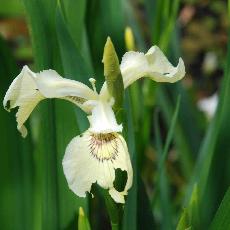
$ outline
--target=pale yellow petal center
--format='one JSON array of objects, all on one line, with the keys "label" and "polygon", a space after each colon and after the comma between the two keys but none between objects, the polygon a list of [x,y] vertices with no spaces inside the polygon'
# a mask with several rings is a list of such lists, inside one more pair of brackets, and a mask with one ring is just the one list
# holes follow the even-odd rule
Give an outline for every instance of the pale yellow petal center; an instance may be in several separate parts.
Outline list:
[{"label": "pale yellow petal center", "polygon": [[90,148],[90,152],[94,158],[95,157],[98,160],[103,162],[105,160],[111,160],[111,161],[115,160],[117,155],[118,155],[118,144],[117,135],[116,133],[98,134],[93,133],[90,135],[89,148]]}]

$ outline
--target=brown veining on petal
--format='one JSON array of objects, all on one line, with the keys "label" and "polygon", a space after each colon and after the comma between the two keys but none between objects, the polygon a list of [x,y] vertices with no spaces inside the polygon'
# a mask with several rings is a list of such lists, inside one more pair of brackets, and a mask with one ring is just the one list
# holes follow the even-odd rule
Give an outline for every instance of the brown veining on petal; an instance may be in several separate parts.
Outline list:
[{"label": "brown veining on petal", "polygon": [[87,100],[85,99],[80,97],[74,96],[67,96],[65,97],[63,98],[67,100],[68,100],[74,103],[81,104],[82,104]]},{"label": "brown veining on petal", "polygon": [[89,143],[90,152],[94,158],[95,158],[101,162],[102,162],[105,160],[111,160],[111,161],[115,160],[118,155],[118,141],[117,134],[115,133],[99,134],[91,133],[90,136],[90,145]]}]

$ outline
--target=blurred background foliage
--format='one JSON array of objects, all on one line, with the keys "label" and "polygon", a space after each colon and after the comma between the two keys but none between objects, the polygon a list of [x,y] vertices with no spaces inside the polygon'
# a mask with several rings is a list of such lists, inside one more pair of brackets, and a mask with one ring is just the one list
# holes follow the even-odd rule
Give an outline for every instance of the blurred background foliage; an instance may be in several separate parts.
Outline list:
[{"label": "blurred background foliage", "polygon": [[[28,64],[35,71],[51,68],[56,70],[63,76],[88,83],[88,78],[94,76],[97,80],[98,90],[104,81],[102,59],[104,46],[107,36],[111,37],[120,60],[122,56],[131,46],[125,42],[125,30],[128,25],[132,30],[135,42],[133,49],[145,52],[153,45],[157,45],[165,52],[174,65],[180,56],[185,60],[186,76],[181,82],[172,85],[153,83],[146,79],[133,85],[125,95],[124,134],[128,144],[134,170],[134,183],[129,193],[124,209],[124,215],[122,219],[122,229],[230,229],[230,197],[229,193],[230,177],[230,88],[230,56],[228,32],[229,28],[230,8],[226,1],[190,0],[115,0],[0,0],[0,94],[2,100],[12,80],[16,77],[23,65]],[[87,121],[80,110],[65,102],[50,100],[41,103],[26,124],[30,131],[27,139],[22,139],[16,128],[14,113],[9,114],[1,107],[0,112],[0,130],[2,130],[0,148],[1,157],[0,164],[0,229],[30,230],[35,229],[90,229],[110,229],[110,221],[101,191],[95,186],[93,200],[90,196],[85,199],[78,198],[69,190],[63,174],[61,162],[67,145],[70,140],[88,127]],[[219,94],[217,112],[211,116],[200,110],[198,105],[200,100],[211,96],[215,93]]]}]

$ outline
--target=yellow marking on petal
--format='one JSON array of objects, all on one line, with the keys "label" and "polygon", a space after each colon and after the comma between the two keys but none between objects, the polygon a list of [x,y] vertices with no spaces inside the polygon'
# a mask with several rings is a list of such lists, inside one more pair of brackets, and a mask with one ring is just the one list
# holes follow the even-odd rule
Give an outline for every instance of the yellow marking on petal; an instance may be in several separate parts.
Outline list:
[{"label": "yellow marking on petal", "polygon": [[89,143],[90,152],[94,158],[95,158],[101,162],[102,162],[105,160],[111,160],[111,161],[115,160],[117,155],[118,155],[118,151],[117,134],[115,133],[98,134],[92,133],[90,136],[90,145]]}]

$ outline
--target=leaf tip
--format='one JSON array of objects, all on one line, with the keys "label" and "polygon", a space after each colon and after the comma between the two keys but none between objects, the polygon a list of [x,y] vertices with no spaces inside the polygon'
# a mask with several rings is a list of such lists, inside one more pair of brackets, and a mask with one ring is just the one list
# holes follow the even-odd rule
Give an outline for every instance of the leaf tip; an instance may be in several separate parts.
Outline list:
[{"label": "leaf tip", "polygon": [[84,211],[82,207],[79,207],[79,216],[84,217],[85,216]]}]

